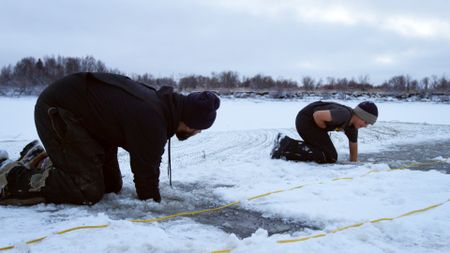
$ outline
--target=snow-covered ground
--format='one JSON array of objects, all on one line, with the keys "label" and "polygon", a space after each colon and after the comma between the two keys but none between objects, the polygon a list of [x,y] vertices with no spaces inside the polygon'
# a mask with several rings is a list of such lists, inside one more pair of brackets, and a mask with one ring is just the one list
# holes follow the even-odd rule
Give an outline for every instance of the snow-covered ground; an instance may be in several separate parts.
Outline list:
[{"label": "snow-covered ground", "polygon": [[[0,247],[17,246],[9,252],[210,252],[216,250],[230,249],[236,252],[450,252],[450,175],[435,171],[400,170],[390,171],[388,164],[374,160],[370,162],[348,163],[341,158],[339,163],[331,165],[320,165],[313,163],[297,163],[270,159],[269,155],[276,133],[281,132],[297,137],[294,127],[294,120],[298,110],[311,101],[229,100],[223,100],[216,123],[211,129],[184,142],[173,140],[172,161],[174,187],[170,188],[166,174],[167,159],[165,155],[161,167],[161,204],[137,200],[127,153],[121,149],[119,156],[125,186],[119,195],[109,194],[99,203],[93,206],[53,205],[39,205],[31,207],[0,207]],[[393,145],[450,139],[450,105],[418,102],[384,102],[378,104],[380,116],[376,124],[360,131],[360,153],[374,153],[389,150]],[[265,218],[280,218],[289,223],[303,222],[316,229],[273,234],[261,229],[245,239],[220,230],[220,214],[215,225],[199,223],[191,217],[181,217],[159,222],[133,224],[132,219],[151,219],[185,211],[197,211],[199,206],[216,207],[240,200],[239,208],[258,213]],[[6,149],[14,159],[24,145],[37,137],[33,121],[34,98],[0,98],[0,149]],[[332,138],[342,158],[348,153],[348,142],[342,133],[332,133]],[[433,209],[394,220],[375,223],[368,222],[380,218],[391,218],[439,203],[445,203]],[[78,230],[62,234],[55,234],[70,227],[109,224],[106,228]],[[301,242],[282,244],[276,242],[323,233],[328,235]],[[335,229],[359,223],[366,224],[336,233],[330,233]],[[287,190],[249,201],[253,196],[282,189]],[[46,236],[42,242],[28,245],[24,242]],[[449,162],[449,156],[437,158],[442,162]],[[344,101],[351,107],[360,101]],[[373,170],[381,170],[385,172],[366,174]],[[352,178],[353,180],[332,180],[337,178]],[[414,161],[414,156],[406,160]]]}]

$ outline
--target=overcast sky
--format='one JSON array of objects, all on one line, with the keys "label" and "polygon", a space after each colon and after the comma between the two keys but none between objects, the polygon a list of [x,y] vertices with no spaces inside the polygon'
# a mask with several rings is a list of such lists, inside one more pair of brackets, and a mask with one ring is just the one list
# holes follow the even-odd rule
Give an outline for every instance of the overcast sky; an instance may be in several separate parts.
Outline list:
[{"label": "overcast sky", "polygon": [[369,76],[371,81],[379,82],[398,74],[408,74],[416,78],[435,74],[448,76],[450,69],[450,0],[361,0],[339,1],[309,0],[143,0],[0,0],[0,67],[9,64],[14,64],[23,57],[66,56],[82,56],[91,55],[105,62],[109,67],[116,68],[131,74],[149,72],[156,76],[172,76],[176,78],[189,74],[208,74],[228,70],[236,71],[243,76],[262,74],[299,81],[304,75],[316,78]]}]

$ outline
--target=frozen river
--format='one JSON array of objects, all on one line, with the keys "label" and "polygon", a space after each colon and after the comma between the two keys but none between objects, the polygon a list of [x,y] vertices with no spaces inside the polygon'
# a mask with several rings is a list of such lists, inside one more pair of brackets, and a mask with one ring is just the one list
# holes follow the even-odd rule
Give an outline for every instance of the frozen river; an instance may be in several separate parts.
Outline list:
[{"label": "frozen river", "polygon": [[[298,163],[270,159],[269,155],[276,133],[281,132],[297,137],[292,121],[298,109],[310,101],[263,101],[223,100],[216,125],[212,129],[184,142],[172,141],[173,189],[169,186],[166,174],[167,159],[165,153],[161,167],[161,203],[137,200],[127,151],[120,150],[119,159],[125,185],[119,194],[110,194],[94,206],[54,205],[39,205],[31,207],[0,207],[1,247],[15,245],[13,252],[209,252],[228,248],[234,252],[450,252],[450,231],[448,224],[450,217],[450,176],[448,172],[450,152],[450,124],[444,115],[450,115],[449,105],[425,103],[380,103],[380,122],[360,132],[360,163],[347,163],[348,143],[343,133],[332,133],[331,137],[339,152],[339,163],[330,165],[321,165],[313,163]],[[0,113],[4,115],[0,129],[0,148],[8,150],[12,157],[16,157],[24,145],[36,137],[32,117],[35,98],[10,99],[0,98]],[[153,219],[183,212],[191,212],[218,207],[235,202],[239,203],[215,212],[205,212],[186,217],[181,216],[163,221],[133,224],[132,219]],[[399,219],[372,224],[364,222],[379,218],[394,217],[439,203],[443,204],[429,211]],[[280,244],[276,241],[313,235],[322,233],[328,235],[299,243]],[[105,228],[79,230],[60,235],[54,233],[68,228],[106,224]],[[339,228],[360,223],[364,225],[336,233],[330,233]],[[47,235],[41,243],[29,245],[24,242]],[[418,165],[408,170],[390,170],[411,164]],[[350,106],[359,101],[345,101]]]}]

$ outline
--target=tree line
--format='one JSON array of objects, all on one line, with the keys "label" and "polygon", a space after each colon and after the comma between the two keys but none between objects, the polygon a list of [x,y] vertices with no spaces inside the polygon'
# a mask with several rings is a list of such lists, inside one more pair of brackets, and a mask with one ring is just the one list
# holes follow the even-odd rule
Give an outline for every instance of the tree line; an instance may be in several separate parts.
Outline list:
[{"label": "tree line", "polygon": [[[395,76],[377,85],[370,82],[368,75],[356,78],[339,78],[329,77],[325,79],[316,79],[306,76],[299,81],[284,79],[275,79],[270,76],[259,74],[250,77],[240,76],[236,71],[224,71],[207,76],[201,75],[187,75],[178,79],[171,77],[155,77],[149,73],[128,75],[134,80],[148,84],[157,88],[163,86],[172,86],[181,91],[206,90],[204,89],[215,90],[219,92],[250,91],[307,92],[320,92],[335,91],[352,92],[356,91],[365,92],[383,92],[409,94],[428,93],[450,93],[450,80],[443,76],[437,76],[425,77],[419,80],[412,78],[408,75],[401,75]],[[46,56],[42,58],[26,57],[20,60],[14,65],[8,65],[1,68],[0,75],[0,95],[12,94],[19,95],[37,95],[49,84],[69,74],[79,72],[102,72],[126,75],[125,73],[117,69],[108,68],[105,63],[91,56],[79,57]]]}]

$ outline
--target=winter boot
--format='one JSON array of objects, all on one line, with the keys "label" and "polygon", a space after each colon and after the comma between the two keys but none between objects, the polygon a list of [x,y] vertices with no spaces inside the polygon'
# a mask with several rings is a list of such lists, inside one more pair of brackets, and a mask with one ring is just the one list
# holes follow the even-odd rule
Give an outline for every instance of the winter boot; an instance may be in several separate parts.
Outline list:
[{"label": "winter boot", "polygon": [[274,142],[274,146],[271,152],[271,158],[274,159],[278,159],[282,158],[282,156],[286,148],[289,144],[292,139],[285,135],[279,132]]},{"label": "winter boot", "polygon": [[279,159],[280,157],[280,150],[279,152],[280,146],[280,141],[282,138],[282,134],[280,133],[278,133],[274,141],[273,147],[270,154],[271,155],[271,159]]},{"label": "winter boot", "polygon": [[0,171],[0,205],[32,205],[45,202],[45,200],[40,189],[45,186],[45,180],[48,176],[50,170],[39,170],[26,168],[20,161],[14,161],[4,166]]},{"label": "winter boot", "polygon": [[24,147],[20,153],[20,156],[18,160],[20,160],[24,159],[25,156],[30,150],[39,145],[39,141],[37,140],[33,140],[33,141],[29,143]]},{"label": "winter boot", "polygon": [[11,159],[10,161],[9,156],[7,152],[8,151],[2,150],[0,150],[0,172],[2,168],[7,164],[11,162]]},{"label": "winter boot", "polygon": [[3,188],[6,186],[7,182],[6,178],[8,173],[12,168],[14,166],[10,166],[13,162],[14,161],[10,160],[7,152],[3,150],[0,150],[0,198],[3,191]]},{"label": "winter boot", "polygon": [[23,150],[20,153],[20,158],[17,160],[20,162],[27,168],[32,169],[36,168],[40,161],[46,157],[47,157],[47,155],[44,149],[40,144],[38,140],[34,140],[25,146]]},{"label": "winter boot", "polygon": [[298,140],[293,139],[283,134],[279,133],[275,141],[274,146],[271,153],[271,159],[284,159],[292,161],[314,161],[314,154],[312,149],[305,142]]}]

